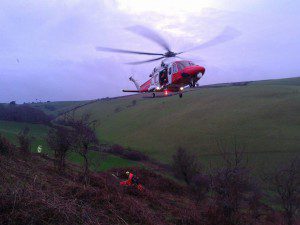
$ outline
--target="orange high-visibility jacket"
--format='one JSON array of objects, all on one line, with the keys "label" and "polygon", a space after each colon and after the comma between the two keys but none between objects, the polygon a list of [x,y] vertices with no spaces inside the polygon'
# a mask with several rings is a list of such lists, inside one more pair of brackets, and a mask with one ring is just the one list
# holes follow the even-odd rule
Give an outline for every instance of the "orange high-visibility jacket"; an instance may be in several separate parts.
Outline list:
[{"label": "orange high-visibility jacket", "polygon": [[[120,184],[122,186],[129,186],[134,185],[132,181],[132,179],[134,175],[131,173],[130,172],[128,180],[124,181],[121,181]],[[139,183],[136,187],[139,191],[143,191],[144,189],[142,185],[140,184]]]},{"label": "orange high-visibility jacket", "polygon": [[120,184],[122,186],[129,186],[133,184],[132,182],[133,174],[131,173],[130,172],[128,180],[124,181],[121,181]]}]

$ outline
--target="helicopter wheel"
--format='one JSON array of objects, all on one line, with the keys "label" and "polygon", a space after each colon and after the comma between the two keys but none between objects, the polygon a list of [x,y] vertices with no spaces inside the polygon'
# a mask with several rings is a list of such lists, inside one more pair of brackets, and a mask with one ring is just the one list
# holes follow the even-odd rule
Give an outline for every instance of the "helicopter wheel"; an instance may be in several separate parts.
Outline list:
[{"label": "helicopter wheel", "polygon": [[183,94],[181,93],[179,93],[179,97],[182,98]]},{"label": "helicopter wheel", "polygon": [[155,98],[155,93],[152,93],[152,98]]}]

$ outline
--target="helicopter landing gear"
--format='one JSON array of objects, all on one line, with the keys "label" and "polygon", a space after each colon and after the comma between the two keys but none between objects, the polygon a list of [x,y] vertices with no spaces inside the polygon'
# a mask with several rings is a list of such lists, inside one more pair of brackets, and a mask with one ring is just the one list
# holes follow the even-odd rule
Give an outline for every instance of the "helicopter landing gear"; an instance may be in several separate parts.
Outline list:
[{"label": "helicopter landing gear", "polygon": [[189,85],[191,89],[192,88],[197,87],[200,85],[196,82],[198,81],[194,79],[192,79]]},{"label": "helicopter landing gear", "polygon": [[155,93],[152,93],[152,98],[155,98]]},{"label": "helicopter landing gear", "polygon": [[182,98],[183,94],[181,93],[179,93],[179,97]]},{"label": "helicopter landing gear", "polygon": [[189,84],[190,88],[194,88],[196,84],[193,82],[192,82]]}]

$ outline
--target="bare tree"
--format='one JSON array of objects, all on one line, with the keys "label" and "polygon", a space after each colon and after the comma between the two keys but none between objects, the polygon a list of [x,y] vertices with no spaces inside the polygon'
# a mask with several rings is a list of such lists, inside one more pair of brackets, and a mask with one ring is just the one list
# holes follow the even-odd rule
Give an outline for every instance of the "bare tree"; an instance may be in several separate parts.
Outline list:
[{"label": "bare tree", "polygon": [[245,167],[248,161],[247,160],[244,153],[245,152],[245,148],[242,144],[238,143],[237,138],[233,137],[230,142],[226,142],[226,141],[220,139],[216,139],[217,148],[218,150],[218,154],[222,159],[225,164],[226,167],[229,168]]},{"label": "bare tree", "polygon": [[180,179],[184,180],[188,186],[189,185],[190,185],[194,176],[200,171],[200,164],[197,158],[194,154],[189,153],[186,149],[180,147],[177,151],[173,156],[172,168],[175,176]]},{"label": "bare tree", "polygon": [[33,138],[29,135],[30,130],[29,127],[25,127],[25,128],[21,130],[17,136],[18,144],[19,142],[19,149],[23,156],[27,156],[30,152],[31,150],[31,146]]},{"label": "bare tree", "polygon": [[57,126],[49,130],[47,137],[46,136],[46,141],[50,149],[54,151],[55,163],[57,167],[60,172],[63,172],[65,168],[65,159],[67,155],[67,153],[71,150],[73,142],[72,131],[69,129],[65,127],[61,126]]},{"label": "bare tree", "polygon": [[82,156],[84,160],[83,167],[83,174],[86,184],[88,181],[89,166],[88,153],[90,148],[94,146],[99,144],[99,142],[95,132],[95,127],[97,122],[96,120],[92,121],[90,121],[90,115],[86,114],[85,114],[78,120],[73,120],[71,124],[71,126],[73,129],[73,136],[75,144],[75,151],[76,151]]},{"label": "bare tree", "polygon": [[[236,138],[233,141],[233,145],[227,146],[221,141],[217,141],[218,148],[220,157],[223,159],[224,165],[220,168],[215,170],[211,176],[212,183],[211,184],[211,190],[214,196],[215,203],[213,207],[215,217],[212,217],[214,222],[231,225],[238,224],[243,224],[243,212],[245,211],[252,212],[253,216],[252,220],[257,220],[259,216],[257,213],[260,202],[261,194],[260,189],[251,174],[249,168],[247,168],[246,161],[243,151],[244,148],[237,144]],[[253,224],[253,221],[248,220],[246,224]],[[229,150],[231,147],[233,150]]]},{"label": "bare tree", "polygon": [[297,217],[299,217],[300,201],[300,162],[299,158],[292,160],[289,164],[282,167],[271,174],[269,174],[268,181],[269,179],[270,188],[275,194],[275,198],[276,202],[280,205],[283,210],[284,224],[288,225],[292,225],[296,224]]},{"label": "bare tree", "polygon": [[[226,167],[221,169],[217,170],[213,177],[212,182],[212,187],[211,189],[214,194],[217,205],[216,211],[219,216],[223,222],[223,224],[228,224],[232,225],[237,224],[241,224],[242,220],[242,215],[243,210],[252,211],[255,218],[252,219],[258,219],[254,214],[257,210],[261,196],[260,191],[256,185],[253,181],[250,176],[249,169],[240,167],[232,168],[228,168]],[[249,220],[249,224],[251,224]]]}]

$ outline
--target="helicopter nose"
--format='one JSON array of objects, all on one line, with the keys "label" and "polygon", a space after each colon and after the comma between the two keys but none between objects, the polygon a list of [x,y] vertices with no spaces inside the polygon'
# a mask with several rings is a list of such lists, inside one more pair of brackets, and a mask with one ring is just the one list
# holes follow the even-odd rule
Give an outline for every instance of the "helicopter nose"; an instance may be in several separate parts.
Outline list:
[{"label": "helicopter nose", "polygon": [[201,73],[202,75],[203,76],[205,72],[205,68],[201,66],[198,66],[198,74]]},{"label": "helicopter nose", "polygon": [[200,73],[202,77],[203,76],[205,72],[205,68],[204,67],[195,65],[196,66],[190,66],[183,69],[182,75],[183,77],[187,77],[189,76],[191,77],[198,76]]}]

